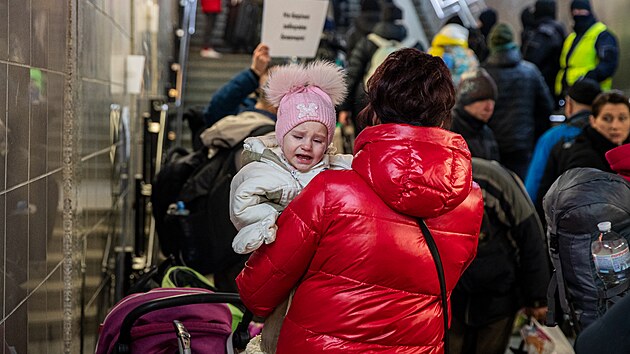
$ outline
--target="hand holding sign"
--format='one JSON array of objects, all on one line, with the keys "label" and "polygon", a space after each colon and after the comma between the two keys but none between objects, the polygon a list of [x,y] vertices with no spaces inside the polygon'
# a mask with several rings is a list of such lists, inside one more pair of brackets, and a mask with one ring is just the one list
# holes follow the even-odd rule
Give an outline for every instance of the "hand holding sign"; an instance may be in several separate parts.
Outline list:
[{"label": "hand holding sign", "polygon": [[322,32],[329,1],[315,0],[267,0],[264,2],[261,41],[269,46],[271,57],[294,57],[311,58],[315,56]]}]

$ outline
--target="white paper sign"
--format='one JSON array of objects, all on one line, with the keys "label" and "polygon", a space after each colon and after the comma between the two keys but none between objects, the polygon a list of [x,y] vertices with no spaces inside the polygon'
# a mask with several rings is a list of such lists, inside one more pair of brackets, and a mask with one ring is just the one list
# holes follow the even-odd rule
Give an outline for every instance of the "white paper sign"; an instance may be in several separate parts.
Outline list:
[{"label": "white paper sign", "polygon": [[145,60],[145,56],[141,55],[128,55],[126,64],[127,74],[127,92],[131,94],[140,94],[142,87],[144,71]]},{"label": "white paper sign", "polygon": [[311,58],[315,56],[320,41],[328,6],[328,1],[318,0],[265,0],[264,5],[262,26],[261,41],[269,46],[271,57],[294,57]]}]

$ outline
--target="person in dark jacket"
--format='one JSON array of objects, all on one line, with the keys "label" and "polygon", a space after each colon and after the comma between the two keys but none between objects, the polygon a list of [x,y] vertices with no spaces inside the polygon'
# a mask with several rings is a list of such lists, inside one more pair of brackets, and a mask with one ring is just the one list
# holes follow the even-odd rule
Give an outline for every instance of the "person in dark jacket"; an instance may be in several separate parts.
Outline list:
[{"label": "person in dark jacket", "polygon": [[[556,20],[556,4],[555,0],[538,0],[535,4],[533,15],[536,25],[535,29],[531,32],[527,41],[522,44],[523,59],[533,63],[539,68],[551,93],[554,92],[555,79],[560,67],[559,61],[562,48],[566,33],[561,23]],[[554,101],[557,105],[560,97],[554,97]]]},{"label": "person in dark jacket", "polygon": [[551,151],[556,144],[560,141],[564,143],[574,141],[575,138],[588,123],[589,116],[591,115],[591,105],[593,101],[601,92],[599,85],[596,81],[586,78],[582,78],[575,83],[568,91],[565,101],[564,111],[567,118],[565,123],[561,124],[550,129],[543,134],[537,142],[525,181],[526,188],[530,197],[539,210],[542,203],[537,197],[539,186]]},{"label": "person in dark jacket", "polygon": [[481,186],[484,198],[484,217],[476,257],[461,278],[451,296],[453,317],[450,335],[451,348],[448,354],[501,354],[505,353],[509,340],[515,315],[520,308],[525,307],[527,313],[539,319],[545,318],[546,310],[546,290],[549,280],[549,265],[547,258],[544,233],[537,215],[518,177],[495,161],[489,161],[473,157],[473,180]]},{"label": "person in dark jacket", "polygon": [[[521,43],[523,44],[527,43],[532,36],[532,34],[536,27],[536,22],[534,19],[533,8],[530,6],[526,6],[522,11],[520,15],[521,24],[522,28],[521,35]],[[524,47],[521,45],[521,52],[523,52]]]},{"label": "person in dark jacket", "polygon": [[[365,88],[363,83],[365,74],[370,70],[369,66],[373,55],[378,49],[377,45],[366,37],[360,39],[354,48],[350,56],[347,69],[348,95],[344,103],[340,105],[339,122],[343,124],[349,124],[351,119],[355,119],[360,111],[365,107]],[[381,15],[381,19],[375,26],[372,32],[381,37],[388,40],[395,40],[400,42],[406,38],[407,34],[407,30],[400,22],[402,19],[402,10],[392,4],[383,5]],[[357,128],[356,135],[360,132]]]},{"label": "person in dark jacket", "polygon": [[484,62],[489,54],[489,50],[487,46],[487,38],[489,37],[489,33],[492,28],[498,21],[498,15],[495,9],[491,8],[487,8],[481,12],[478,17],[478,29],[472,29],[469,35],[469,46],[476,54],[480,62]]},{"label": "person in dark jacket", "polygon": [[539,70],[531,63],[522,60],[518,47],[514,41],[513,30],[508,24],[500,23],[491,30],[489,39],[490,55],[482,66],[486,69],[497,85],[498,95],[493,116],[488,123],[489,127],[493,130],[498,143],[502,163],[517,174],[520,178],[524,180],[536,140],[549,126],[549,117],[553,108],[552,97]]},{"label": "person in dark jacket", "polygon": [[496,11],[492,8],[487,8],[481,12],[478,17],[479,21],[479,29],[484,37],[484,38],[488,38],[491,30],[496,24],[498,20],[498,16]]},{"label": "person in dark jacket", "polygon": [[628,97],[620,91],[613,90],[599,94],[592,104],[592,114],[589,118],[589,123],[577,137],[573,143],[559,143],[554,146],[541,181],[537,199],[541,200],[558,176],[569,169],[579,167],[590,167],[613,173],[605,157],[606,152],[618,146],[629,143],[630,129],[630,103]]},{"label": "person in dark jacket", "polygon": [[484,69],[479,68],[474,71],[463,75],[457,90],[457,98],[455,106],[453,110],[453,119],[451,127],[451,131],[455,132],[463,136],[467,143],[472,156],[490,160],[494,160],[499,161],[500,157],[497,143],[492,131],[486,124],[492,115],[497,95],[497,89],[493,80]]},{"label": "person in dark jacket", "polygon": [[564,43],[560,58],[560,70],[557,75],[555,86],[555,94],[561,97],[576,80],[583,76],[593,79],[600,83],[602,90],[611,90],[612,78],[617,69],[619,58],[619,49],[617,39],[604,23],[598,22],[593,13],[588,0],[572,0],[571,5],[571,12],[574,22],[574,32],[567,37]]},{"label": "person in dark jacket", "polygon": [[236,115],[245,111],[253,111],[267,116],[275,121],[276,119],[276,109],[263,98],[260,89],[266,81],[271,58],[269,54],[269,47],[261,42],[253,52],[252,61],[250,68],[244,70],[235,76],[215,93],[208,104],[203,113],[204,121],[208,127],[215,123],[219,120],[229,115]]},{"label": "person in dark jacket", "polygon": [[348,57],[351,54],[354,48],[359,41],[373,31],[374,26],[380,21],[380,5],[378,0],[362,0],[360,5],[361,7],[361,13],[355,18],[353,23],[346,33],[346,53]]},{"label": "person in dark jacket", "polygon": [[600,318],[584,330],[577,338],[575,344],[575,350],[576,354],[606,353],[607,354],[626,354],[630,352],[630,327],[628,319],[628,313],[630,313],[630,296],[625,296]]}]

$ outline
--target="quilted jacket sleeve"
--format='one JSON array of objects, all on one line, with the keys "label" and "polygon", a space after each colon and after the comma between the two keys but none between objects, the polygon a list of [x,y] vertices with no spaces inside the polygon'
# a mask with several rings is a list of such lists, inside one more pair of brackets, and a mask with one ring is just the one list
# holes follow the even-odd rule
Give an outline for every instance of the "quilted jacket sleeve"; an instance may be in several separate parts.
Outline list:
[{"label": "quilted jacket sleeve", "polygon": [[266,316],[279,304],[287,298],[292,288],[296,286],[299,280],[305,273],[315,252],[321,233],[321,228],[327,217],[323,214],[325,193],[316,187],[323,184],[313,182],[323,176],[319,175],[289,204],[278,220],[277,238],[275,242],[267,245],[262,245],[248,260],[243,270],[236,279],[240,295],[246,306],[255,314],[259,316]]},{"label": "quilted jacket sleeve", "polygon": [[271,214],[278,215],[279,206],[274,206],[274,201],[269,198],[270,195],[281,193],[282,188],[277,179],[269,177],[268,168],[262,163],[252,162],[241,169],[234,177],[231,183],[230,194],[230,218],[238,231],[246,226],[259,222],[266,218]]},{"label": "quilted jacket sleeve", "polygon": [[249,253],[258,248],[263,242],[270,243],[274,241],[276,236],[276,220],[279,214],[280,207],[270,196],[276,194],[281,196],[281,186],[276,178],[269,178],[268,169],[264,163],[253,162],[243,167],[236,175],[231,182],[230,195],[230,218],[235,227],[239,231],[232,243],[234,251],[241,254]]}]

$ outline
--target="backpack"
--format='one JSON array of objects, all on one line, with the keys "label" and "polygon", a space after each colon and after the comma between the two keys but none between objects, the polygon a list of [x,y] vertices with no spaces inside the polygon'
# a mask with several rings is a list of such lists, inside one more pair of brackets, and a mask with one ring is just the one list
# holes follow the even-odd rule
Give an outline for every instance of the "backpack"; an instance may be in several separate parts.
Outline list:
[{"label": "backpack", "polygon": [[364,76],[363,82],[366,88],[369,79],[374,73],[380,64],[392,53],[399,49],[403,48],[402,43],[396,40],[389,40],[382,37],[374,33],[371,33],[366,37],[377,46],[377,50],[373,54],[371,58],[370,63],[368,70]]},{"label": "backpack", "polygon": [[[180,148],[172,152],[153,182],[153,192],[151,196],[152,208],[160,249],[165,256],[173,255],[178,262],[204,274],[221,272],[242,261],[243,255],[236,254],[231,247],[232,240],[237,233],[229,217],[229,197],[231,180],[237,171],[236,160],[237,155],[242,149],[244,138],[231,147],[223,146],[212,146],[213,155],[208,159],[209,147],[190,153]],[[265,124],[252,128],[248,136],[264,135],[274,130],[274,124]]]},{"label": "backpack", "polygon": [[604,292],[600,290],[603,285],[597,274],[591,255],[591,243],[599,236],[598,223],[604,221],[611,221],[614,230],[630,241],[630,184],[620,176],[592,168],[574,168],[564,173],[556,180],[543,199],[543,206],[545,213],[550,256],[555,270],[550,282],[547,294],[549,310],[547,316],[547,325],[555,325],[556,291],[561,309],[565,315],[570,316],[570,321],[577,334],[604,314],[608,308],[627,292],[628,284],[617,286]]}]

